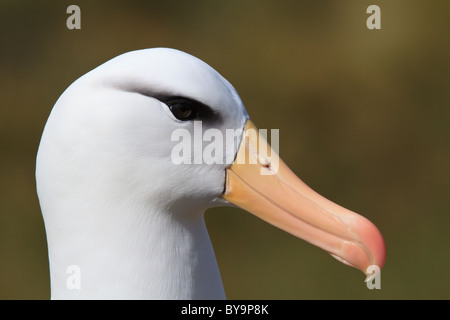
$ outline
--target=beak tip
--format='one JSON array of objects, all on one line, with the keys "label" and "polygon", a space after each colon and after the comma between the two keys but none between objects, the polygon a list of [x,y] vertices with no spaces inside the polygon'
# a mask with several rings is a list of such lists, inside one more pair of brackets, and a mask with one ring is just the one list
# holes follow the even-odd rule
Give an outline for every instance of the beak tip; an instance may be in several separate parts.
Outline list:
[{"label": "beak tip", "polygon": [[386,249],[384,240],[382,234],[374,224],[367,219],[368,224],[367,228],[363,228],[362,230],[361,236],[363,244],[367,247],[371,257],[370,261],[370,265],[366,267],[366,270],[362,270],[366,273],[368,268],[373,265],[377,266],[380,270],[384,265],[386,257]]},{"label": "beak tip", "polygon": [[375,270],[381,270],[385,262],[386,256],[386,249],[384,240],[381,233],[375,225],[367,219],[359,215],[357,216],[353,216],[351,220],[346,223],[353,235],[351,240],[344,240],[340,249],[336,254],[341,258],[334,257],[340,261],[347,265],[357,268],[367,275],[372,275]]}]

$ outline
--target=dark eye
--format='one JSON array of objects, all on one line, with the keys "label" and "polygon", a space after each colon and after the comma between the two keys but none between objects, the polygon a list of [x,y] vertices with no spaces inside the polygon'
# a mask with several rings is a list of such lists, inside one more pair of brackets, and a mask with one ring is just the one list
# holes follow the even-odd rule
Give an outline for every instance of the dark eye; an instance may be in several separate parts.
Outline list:
[{"label": "dark eye", "polygon": [[171,102],[167,103],[170,110],[175,117],[179,120],[184,121],[191,120],[195,118],[196,118],[197,114],[196,106],[193,104],[187,101],[173,101],[175,102]]},{"label": "dark eye", "polygon": [[166,104],[170,111],[171,111],[175,118],[181,121],[197,120],[202,121],[220,121],[220,115],[215,112],[208,106],[202,103],[192,99],[178,96],[174,96],[154,95],[153,97],[157,99]]}]

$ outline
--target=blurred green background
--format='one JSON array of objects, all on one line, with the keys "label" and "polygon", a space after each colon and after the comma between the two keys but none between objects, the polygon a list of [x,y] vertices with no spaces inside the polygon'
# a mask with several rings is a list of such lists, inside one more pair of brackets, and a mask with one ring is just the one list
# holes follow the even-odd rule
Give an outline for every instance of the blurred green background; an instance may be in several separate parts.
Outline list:
[{"label": "blurred green background", "polygon": [[[48,299],[50,291],[45,233],[35,189],[35,157],[42,131],[52,106],[64,89],[80,76],[107,60],[127,51],[158,46],[173,47],[190,53],[209,63],[235,86],[258,128],[280,128],[280,156],[312,188],[332,200],[367,217],[377,225],[383,234],[387,245],[387,260],[381,275],[381,290],[368,290],[361,272],[338,263],[326,253],[267,224],[237,208],[208,209],[206,218],[228,299],[450,299],[450,129],[450,1],[414,0],[274,1],[238,0],[222,1],[41,1],[1,0],[0,5],[0,84],[1,98],[0,137],[0,299]],[[81,30],[68,30],[66,9],[72,3],[81,7]],[[381,7],[381,30],[368,30],[366,9],[372,3]]]}]

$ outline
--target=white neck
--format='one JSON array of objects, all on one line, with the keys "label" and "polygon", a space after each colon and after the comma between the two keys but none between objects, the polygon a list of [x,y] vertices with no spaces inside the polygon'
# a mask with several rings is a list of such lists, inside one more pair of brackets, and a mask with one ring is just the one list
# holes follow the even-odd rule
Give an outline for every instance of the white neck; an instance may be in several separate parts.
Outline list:
[{"label": "white neck", "polygon": [[47,225],[51,276],[52,299],[226,299],[217,264],[202,214],[192,215],[187,218],[167,212],[149,212],[148,208],[129,208],[121,210],[120,206],[104,214],[92,214],[89,210],[84,214],[77,213],[77,220],[70,223],[52,220],[53,225]]}]

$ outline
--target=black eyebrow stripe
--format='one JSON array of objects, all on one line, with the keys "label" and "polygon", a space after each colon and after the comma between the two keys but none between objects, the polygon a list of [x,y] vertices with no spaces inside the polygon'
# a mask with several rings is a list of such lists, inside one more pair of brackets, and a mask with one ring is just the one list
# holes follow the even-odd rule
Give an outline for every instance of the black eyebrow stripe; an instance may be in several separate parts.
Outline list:
[{"label": "black eyebrow stripe", "polygon": [[130,85],[125,87],[123,86],[117,87],[124,91],[129,92],[136,93],[147,97],[156,99],[162,102],[166,105],[172,101],[185,101],[196,106],[199,112],[199,119],[192,119],[195,120],[199,120],[213,124],[222,121],[223,119],[220,113],[215,110],[207,105],[195,99],[179,95],[174,95],[169,92],[170,91],[157,93],[153,91],[139,85]]},{"label": "black eyebrow stripe", "polygon": [[189,98],[181,96],[163,95],[152,95],[150,96],[168,105],[171,103],[181,103],[185,102],[188,104],[196,106],[198,114],[198,119],[193,120],[198,120],[210,122],[217,122],[221,120],[220,114],[207,105],[200,102],[194,99]]}]

